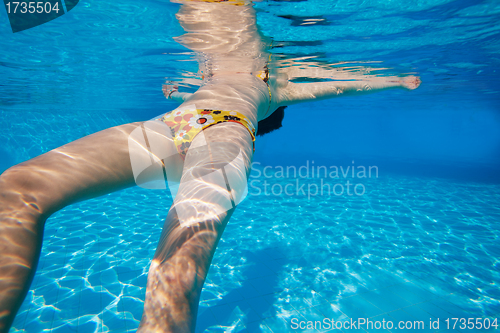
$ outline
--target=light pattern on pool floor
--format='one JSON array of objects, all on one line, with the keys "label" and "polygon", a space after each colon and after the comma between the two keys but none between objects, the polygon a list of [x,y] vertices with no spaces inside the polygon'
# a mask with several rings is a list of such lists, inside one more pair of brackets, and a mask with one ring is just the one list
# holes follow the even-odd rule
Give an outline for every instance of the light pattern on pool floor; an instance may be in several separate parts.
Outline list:
[{"label": "light pattern on pool floor", "polygon": [[[198,317],[197,332],[284,332],[293,331],[293,317],[300,321],[346,320],[364,318],[376,321],[423,321],[426,327],[421,332],[446,331],[445,318],[481,318],[497,316],[500,312],[500,289],[499,256],[500,186],[475,183],[463,183],[440,179],[386,176],[362,181],[367,188],[364,196],[316,195],[309,199],[301,193],[290,196],[254,195],[255,191],[238,207],[220,242],[203,291]],[[48,221],[42,255],[32,287],[15,321],[12,332],[134,332],[140,323],[148,269],[170,201],[167,193],[134,188],[66,208]],[[296,179],[275,178],[266,180],[272,184],[295,184]],[[380,332],[384,329],[370,329],[366,327],[341,331]],[[320,179],[299,179],[300,184],[320,184]],[[429,321],[441,320],[439,329],[429,329]]]}]

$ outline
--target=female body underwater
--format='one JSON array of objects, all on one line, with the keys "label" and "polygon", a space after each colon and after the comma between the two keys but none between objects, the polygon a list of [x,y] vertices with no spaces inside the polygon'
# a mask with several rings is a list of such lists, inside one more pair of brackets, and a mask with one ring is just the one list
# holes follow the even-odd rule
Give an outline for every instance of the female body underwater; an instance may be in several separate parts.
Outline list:
[{"label": "female body underwater", "polygon": [[[133,186],[137,183],[149,184],[157,177],[147,168],[136,170],[141,163],[160,165],[167,178],[175,198],[167,216],[157,249],[149,270],[144,311],[138,332],[194,332],[200,294],[217,244],[237,204],[244,197],[254,149],[255,131],[259,124],[280,107],[306,101],[377,91],[390,88],[416,89],[420,83],[419,77],[380,77],[318,67],[308,68],[297,66],[278,68],[271,63],[266,41],[256,26],[255,10],[249,2],[179,1],[181,8],[176,16],[187,33],[175,40],[200,55],[200,69],[204,75],[203,86],[193,94],[180,93],[174,89],[166,92],[168,97],[182,101],[180,107],[152,121],[118,126],[87,136],[6,170],[0,177],[0,332],[7,332],[28,290],[36,268],[41,248],[45,221],[55,212],[70,204]],[[295,77],[336,78],[328,82],[298,83],[289,82]],[[163,157],[151,146],[160,143]]]}]

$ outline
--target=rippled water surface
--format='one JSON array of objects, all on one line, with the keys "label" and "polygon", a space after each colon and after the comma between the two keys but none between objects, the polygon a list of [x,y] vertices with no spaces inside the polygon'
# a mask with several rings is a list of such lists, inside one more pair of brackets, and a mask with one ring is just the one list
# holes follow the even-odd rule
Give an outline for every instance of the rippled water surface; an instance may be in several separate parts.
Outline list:
[{"label": "rippled water surface", "polygon": [[[261,32],[273,40],[273,57],[324,64],[367,65],[382,69],[384,74],[416,74],[422,76],[422,86],[414,91],[393,90],[359,97],[349,97],[288,107],[283,128],[258,140],[255,155],[256,171],[270,165],[271,177],[253,177],[248,196],[234,213],[217,250],[202,295],[197,328],[198,332],[293,332],[292,321],[350,320],[360,318],[391,321],[425,321],[427,331],[446,331],[445,318],[500,318],[500,208],[500,88],[498,76],[500,69],[499,1],[308,1],[264,1],[255,3]],[[174,16],[180,5],[154,0],[137,2],[81,1],[71,12],[49,23],[13,35],[5,12],[0,9],[0,126],[0,171],[78,138],[115,125],[151,118],[174,108],[176,104],[163,98],[160,86],[167,80],[181,81],[183,91],[192,91],[201,83],[195,55],[172,39],[184,33]],[[134,188],[68,207],[48,220],[40,262],[32,287],[13,325],[12,332],[135,332],[142,314],[147,272],[171,199],[168,193]],[[271,175],[280,166],[306,166],[378,166],[378,177],[325,178]],[[364,185],[365,194],[310,193],[324,185],[345,184],[347,180]],[[428,323],[439,318],[442,326],[430,329]],[[384,331],[362,327],[362,332]]]}]

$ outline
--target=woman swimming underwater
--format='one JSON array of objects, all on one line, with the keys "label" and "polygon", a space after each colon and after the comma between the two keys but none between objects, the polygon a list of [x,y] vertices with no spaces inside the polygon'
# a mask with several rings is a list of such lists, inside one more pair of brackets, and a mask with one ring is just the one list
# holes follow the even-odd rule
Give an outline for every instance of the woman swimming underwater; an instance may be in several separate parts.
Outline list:
[{"label": "woman swimming underwater", "polygon": [[[244,196],[254,150],[254,144],[260,125],[277,110],[283,111],[282,107],[301,102],[378,91],[390,88],[416,89],[420,83],[418,76],[382,77],[329,68],[296,66],[281,67],[274,65],[268,51],[269,44],[257,29],[255,11],[250,2],[208,1],[178,1],[181,5],[177,18],[186,33],[175,40],[198,54],[200,70],[203,74],[203,85],[193,94],[182,93],[173,87],[165,87],[165,96],[183,102],[178,108],[151,121],[118,126],[87,136],[8,169],[0,177],[0,332],[7,332],[28,290],[36,269],[42,244],[44,224],[52,214],[70,204],[140,184],[151,184],[158,176],[149,168],[138,165],[159,165],[175,197],[166,219],[156,252],[149,270],[144,311],[138,332],[193,332],[195,327],[199,298],[216,246],[235,208]],[[296,77],[336,78],[325,82],[295,83],[290,81]]]}]

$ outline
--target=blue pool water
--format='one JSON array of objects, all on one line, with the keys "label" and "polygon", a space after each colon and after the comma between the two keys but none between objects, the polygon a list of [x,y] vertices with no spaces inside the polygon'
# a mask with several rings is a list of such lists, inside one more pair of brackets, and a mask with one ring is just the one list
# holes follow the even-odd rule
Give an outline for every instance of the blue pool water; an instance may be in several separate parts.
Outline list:
[{"label": "blue pool water", "polygon": [[[498,231],[500,189],[495,185],[462,182],[436,178],[386,175],[366,183],[367,193],[363,197],[331,196],[308,198],[301,194],[288,197],[249,196],[234,215],[217,250],[203,292],[199,311],[197,332],[221,331],[282,332],[291,331],[292,319],[317,321],[326,318],[343,321],[349,318],[394,321],[424,321],[426,326],[430,318],[441,318],[441,331],[446,318],[481,318],[498,316],[499,279],[498,260]],[[43,254],[32,288],[14,324],[15,331],[38,332],[123,332],[136,330],[141,317],[149,261],[153,254],[170,199],[163,194],[135,188],[76,205],[59,212],[47,226]],[[270,183],[285,185],[290,180],[273,178]],[[308,185],[320,182],[302,179],[301,183]]]},{"label": "blue pool water", "polygon": [[[374,322],[424,321],[422,332],[438,331],[473,332],[477,329],[446,328],[446,318],[500,318],[500,78],[500,25],[500,3],[496,1],[435,0],[416,3],[401,1],[308,1],[258,1],[258,22],[264,35],[273,37],[274,53],[288,58],[311,57],[323,63],[347,62],[384,68],[383,73],[419,73],[423,85],[415,91],[394,90],[358,97],[348,97],[288,107],[282,129],[257,140],[254,171],[250,180],[249,195],[236,210],[219,244],[201,297],[197,332],[310,332],[293,323],[368,318]],[[174,108],[177,104],[165,100],[160,89],[165,79],[197,78],[197,64],[192,53],[171,39],[184,33],[174,17],[180,5],[152,0],[136,2],[81,1],[71,12],[47,24],[14,34],[10,30],[6,13],[0,9],[0,125],[0,171],[66,143],[111,126],[151,118]],[[65,208],[47,221],[41,258],[32,287],[15,320],[12,332],[135,332],[141,319],[148,268],[172,197],[166,192],[133,188]],[[350,174],[318,177],[313,167],[324,166],[329,170],[376,166],[377,173],[365,178]],[[279,174],[280,166],[312,171],[307,175]],[[364,190],[363,195],[347,195],[346,181]],[[341,331],[384,332],[364,326]],[[193,90],[197,84],[188,83],[183,89]],[[441,326],[428,327],[439,318]]]}]

